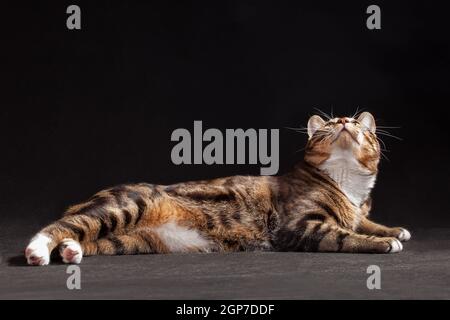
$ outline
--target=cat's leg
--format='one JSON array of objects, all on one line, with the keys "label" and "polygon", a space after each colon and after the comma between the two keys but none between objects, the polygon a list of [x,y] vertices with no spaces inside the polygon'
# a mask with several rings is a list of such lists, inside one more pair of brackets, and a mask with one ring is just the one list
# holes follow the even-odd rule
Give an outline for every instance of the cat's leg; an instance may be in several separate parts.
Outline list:
[{"label": "cat's leg", "polygon": [[366,253],[394,253],[402,251],[403,248],[401,243],[397,238],[391,237],[378,237],[358,234],[350,230],[345,229],[333,224],[316,221],[309,221],[290,227],[284,227],[278,231],[274,246],[281,251],[308,251],[331,252]]},{"label": "cat's leg", "polygon": [[139,228],[126,234],[116,235],[110,234],[103,238],[101,238],[95,241],[83,242],[81,244],[84,256],[101,255],[129,255],[151,253],[169,253],[170,251],[159,236],[159,235],[150,228]]},{"label": "cat's leg", "polygon": [[50,254],[59,244],[68,250],[62,249],[63,259],[77,262],[79,249],[76,245],[92,242],[109,234],[122,234],[140,225],[150,224],[147,217],[162,207],[157,205],[163,198],[158,186],[144,184],[120,186],[101,191],[86,202],[73,206],[67,210],[62,218],[42,229],[30,242],[25,251],[27,262],[32,265],[47,265],[50,260]]},{"label": "cat's leg", "polygon": [[110,234],[103,238],[91,241],[84,241],[80,243],[78,241],[71,239],[64,239],[59,246],[59,252],[64,263],[75,264],[80,264],[83,256],[104,255],[128,255],[148,253],[167,253],[169,252],[168,248],[164,245],[159,237],[154,232],[147,228],[140,228],[127,234],[116,235]]},{"label": "cat's leg", "polygon": [[169,222],[156,227],[144,227],[138,228],[125,234],[115,235],[110,234],[106,237],[94,241],[86,242],[81,242],[82,251],[85,256],[94,255],[128,255],[152,253],[189,252],[209,252],[215,250],[215,243],[201,235],[197,230],[181,226],[173,222]]},{"label": "cat's leg", "polygon": [[129,255],[149,253],[168,253],[169,251],[157,234],[149,228],[140,228],[126,234],[116,235],[110,234],[105,237],[96,240],[79,242],[72,239],[64,239],[59,246],[59,251],[64,263],[77,264],[81,262],[83,256],[104,255]]},{"label": "cat's leg", "polygon": [[75,249],[80,242],[86,239],[90,240],[96,238],[99,232],[106,224],[100,217],[88,217],[85,215],[73,215],[69,216],[66,216],[42,229],[38,234],[33,237],[25,250],[25,254],[28,264],[33,265],[48,265],[50,261],[50,254],[56,247],[60,245],[67,248],[67,259],[70,255],[70,250]]},{"label": "cat's leg", "polygon": [[356,231],[358,233],[377,236],[382,237],[394,237],[402,241],[406,241],[410,240],[411,236],[410,232],[403,228],[398,227],[394,228],[387,227],[383,225],[375,223],[376,222],[371,221],[365,217],[363,217],[360,222]]}]

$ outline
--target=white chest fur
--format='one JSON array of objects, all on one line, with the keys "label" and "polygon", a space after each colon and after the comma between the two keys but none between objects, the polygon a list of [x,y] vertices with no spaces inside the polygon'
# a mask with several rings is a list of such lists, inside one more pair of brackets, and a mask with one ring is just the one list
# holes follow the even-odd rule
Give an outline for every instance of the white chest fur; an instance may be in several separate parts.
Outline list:
[{"label": "white chest fur", "polygon": [[376,174],[371,174],[369,170],[363,167],[355,158],[351,151],[348,150],[336,149],[332,153],[329,159],[322,163],[319,168],[329,175],[339,186],[344,193],[353,204],[358,207],[366,200],[375,183],[376,178]]}]

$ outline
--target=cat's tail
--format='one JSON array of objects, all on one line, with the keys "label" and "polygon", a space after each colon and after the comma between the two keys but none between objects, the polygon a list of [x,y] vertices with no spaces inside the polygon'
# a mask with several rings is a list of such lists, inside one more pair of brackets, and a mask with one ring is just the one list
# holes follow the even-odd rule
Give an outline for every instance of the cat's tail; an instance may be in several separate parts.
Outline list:
[{"label": "cat's tail", "polygon": [[107,254],[108,250],[107,241],[112,240],[114,235],[122,234],[131,229],[136,228],[154,207],[158,197],[158,191],[156,186],[145,184],[122,186],[102,191],[86,202],[69,208],[64,216],[59,220],[45,227],[33,237],[25,250],[25,256],[29,265],[47,265],[50,261],[50,255],[55,248],[59,246],[64,262],[79,263],[83,254],[82,250],[85,245],[85,252],[93,251],[91,243],[96,243],[100,239],[106,239],[97,246],[96,252],[103,251]]}]

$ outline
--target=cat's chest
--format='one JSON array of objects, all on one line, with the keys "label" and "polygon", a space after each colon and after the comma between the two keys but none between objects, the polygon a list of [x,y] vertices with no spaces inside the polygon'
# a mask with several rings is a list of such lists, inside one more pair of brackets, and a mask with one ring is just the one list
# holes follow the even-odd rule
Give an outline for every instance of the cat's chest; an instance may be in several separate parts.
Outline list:
[{"label": "cat's chest", "polygon": [[356,209],[356,211],[359,211],[359,207],[366,201],[376,181],[376,175],[372,173],[356,161],[344,155],[338,155],[331,157],[320,166],[320,169],[334,180],[341,190]]}]

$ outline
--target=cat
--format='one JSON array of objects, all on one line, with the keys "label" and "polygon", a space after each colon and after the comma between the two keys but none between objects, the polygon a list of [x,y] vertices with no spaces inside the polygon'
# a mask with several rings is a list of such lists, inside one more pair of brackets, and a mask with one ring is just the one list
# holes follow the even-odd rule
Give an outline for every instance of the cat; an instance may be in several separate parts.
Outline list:
[{"label": "cat", "polygon": [[143,183],[118,186],[99,192],[86,202],[70,207],[61,219],[47,226],[34,236],[25,250],[25,256],[29,265],[49,265],[51,252],[57,247],[64,263],[79,264],[83,256],[186,252],[223,252],[256,250],[365,253],[393,253],[403,251],[402,241],[408,241],[412,235],[405,228],[390,228],[371,221],[368,217],[371,206],[370,193],[375,184],[380,156],[380,146],[376,136],[376,125],[373,116],[365,111],[358,116],[326,119],[314,114],[309,120],[307,128],[308,138],[303,161],[295,166],[291,172],[281,176],[237,176],[204,181],[182,183],[166,186]]}]

